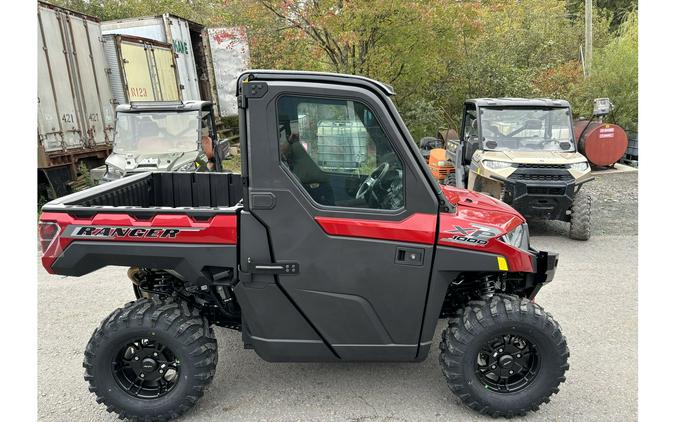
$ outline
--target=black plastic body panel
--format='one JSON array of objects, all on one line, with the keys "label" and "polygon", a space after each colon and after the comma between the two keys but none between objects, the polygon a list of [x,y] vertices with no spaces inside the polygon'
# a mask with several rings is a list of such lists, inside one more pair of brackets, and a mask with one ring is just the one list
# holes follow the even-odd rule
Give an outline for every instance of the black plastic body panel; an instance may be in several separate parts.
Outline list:
[{"label": "black plastic body panel", "polygon": [[54,273],[71,276],[80,276],[109,265],[132,266],[172,270],[183,279],[195,284],[207,283],[211,281],[203,271],[206,266],[233,268],[236,278],[237,260],[236,245],[192,244],[133,242],[83,241],[73,241],[56,260],[53,265]]},{"label": "black plastic body panel", "polygon": [[427,302],[422,329],[420,335],[420,345],[417,360],[425,359],[431,347],[431,343],[446,295],[450,283],[457,279],[458,275],[463,272],[498,272],[497,255],[465,249],[439,246],[436,250],[436,254],[430,282]]},{"label": "black plastic body panel", "polygon": [[269,245],[268,236],[266,227],[247,211],[241,211],[239,220],[240,258],[240,282],[233,290],[242,309],[242,335],[245,344],[253,347],[258,355],[268,361],[325,361],[336,360],[337,357],[304,314],[297,307],[278,283],[277,278],[272,274],[251,273],[249,262],[272,262],[273,258]]}]

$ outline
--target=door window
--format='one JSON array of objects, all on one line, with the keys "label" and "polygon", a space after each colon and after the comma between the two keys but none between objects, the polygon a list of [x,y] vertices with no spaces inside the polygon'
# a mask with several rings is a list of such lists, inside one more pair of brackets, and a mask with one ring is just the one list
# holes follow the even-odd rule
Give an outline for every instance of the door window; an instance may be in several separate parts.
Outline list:
[{"label": "door window", "polygon": [[282,166],[286,166],[306,192],[319,204],[333,206],[392,210],[401,208],[404,204],[404,173],[402,163],[392,148],[391,144],[371,110],[363,104],[355,101],[291,96],[283,96],[278,103],[278,133]]}]

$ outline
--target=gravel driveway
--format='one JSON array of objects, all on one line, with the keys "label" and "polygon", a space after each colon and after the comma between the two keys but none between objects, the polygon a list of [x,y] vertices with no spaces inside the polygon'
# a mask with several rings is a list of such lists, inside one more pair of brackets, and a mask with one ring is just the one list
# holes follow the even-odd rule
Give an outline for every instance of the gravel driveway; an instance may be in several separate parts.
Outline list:
[{"label": "gravel driveway", "polygon": [[[567,229],[563,223],[540,223],[532,225],[532,242],[536,248],[560,252],[560,263],[555,281],[543,289],[537,299],[560,323],[571,350],[570,369],[559,393],[537,413],[532,413],[521,420],[534,421],[569,420],[598,421],[637,420],[637,173],[600,176],[587,187],[593,196],[593,236],[589,242],[572,241],[565,236]],[[213,384],[195,408],[182,421],[442,421],[455,420],[470,421],[489,420],[465,408],[449,391],[440,371],[435,350],[422,363],[361,363],[339,364],[313,363],[266,363],[249,350],[242,350],[240,333],[218,329],[219,363]],[[80,278],[50,276],[38,266],[38,391],[39,419],[45,421],[112,421],[117,419],[94,401],[83,379],[82,358],[83,349],[96,325],[115,308],[132,299],[131,288],[123,268],[109,267]],[[444,325],[441,320],[436,333],[435,343]]]}]

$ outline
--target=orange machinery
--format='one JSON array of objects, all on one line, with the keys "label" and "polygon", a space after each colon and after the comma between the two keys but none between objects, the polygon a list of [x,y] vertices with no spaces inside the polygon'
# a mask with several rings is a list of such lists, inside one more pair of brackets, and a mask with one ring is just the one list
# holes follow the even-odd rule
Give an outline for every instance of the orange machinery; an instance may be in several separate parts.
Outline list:
[{"label": "orange machinery", "polygon": [[447,159],[446,152],[446,148],[436,148],[431,150],[429,156],[428,160],[428,164],[430,168],[435,179],[439,181],[440,183],[444,183],[448,175],[454,173],[455,169],[451,161]]}]

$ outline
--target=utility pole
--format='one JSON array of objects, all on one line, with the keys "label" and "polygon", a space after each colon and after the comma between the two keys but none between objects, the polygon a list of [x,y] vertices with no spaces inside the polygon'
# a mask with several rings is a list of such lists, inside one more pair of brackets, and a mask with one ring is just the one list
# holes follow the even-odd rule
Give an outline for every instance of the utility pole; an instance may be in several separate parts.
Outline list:
[{"label": "utility pole", "polygon": [[585,59],[586,77],[590,76],[592,67],[592,50],[593,46],[592,21],[592,0],[585,0]]}]

